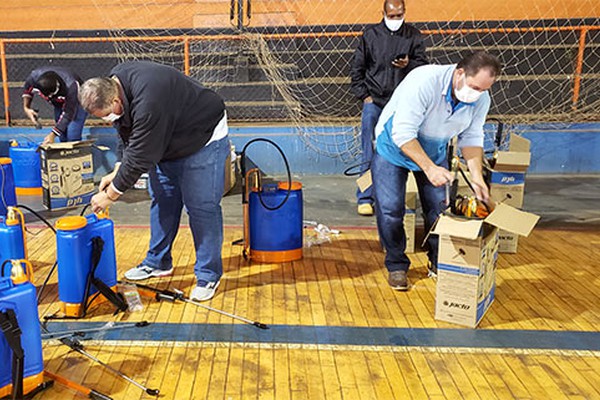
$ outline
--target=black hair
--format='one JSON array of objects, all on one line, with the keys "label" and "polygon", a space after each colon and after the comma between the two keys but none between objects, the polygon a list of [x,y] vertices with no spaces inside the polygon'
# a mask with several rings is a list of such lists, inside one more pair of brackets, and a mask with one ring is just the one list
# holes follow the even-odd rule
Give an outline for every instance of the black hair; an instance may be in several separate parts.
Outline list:
[{"label": "black hair", "polygon": [[63,89],[64,85],[64,82],[56,72],[52,71],[47,71],[40,76],[37,80],[36,86],[41,92],[45,96],[51,95],[56,92],[58,86]]},{"label": "black hair", "polygon": [[502,66],[498,58],[495,56],[485,51],[476,51],[478,52],[471,53],[466,56],[458,63],[457,68],[461,68],[465,70],[466,75],[470,76],[474,76],[482,69],[488,69],[492,76],[496,77],[501,74]]}]

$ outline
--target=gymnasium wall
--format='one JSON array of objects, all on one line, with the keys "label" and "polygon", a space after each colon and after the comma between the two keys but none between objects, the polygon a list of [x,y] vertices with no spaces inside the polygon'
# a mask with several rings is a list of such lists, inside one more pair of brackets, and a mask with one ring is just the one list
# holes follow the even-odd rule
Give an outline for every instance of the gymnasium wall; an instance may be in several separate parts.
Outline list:
[{"label": "gymnasium wall", "polygon": [[[101,29],[158,29],[230,27],[229,16],[230,0],[64,0],[58,1],[36,0],[2,0],[0,4],[0,31],[90,30]],[[407,0],[407,19],[412,22],[499,20],[600,18],[600,1],[584,0],[503,0],[464,0]],[[382,0],[252,0],[252,13],[251,26],[363,24],[377,22],[381,18]]]},{"label": "gymnasium wall", "polygon": [[[523,136],[531,141],[532,159],[528,174],[600,174],[600,123],[579,123],[577,124],[546,124],[524,125],[519,129]],[[240,127],[232,126],[230,130],[230,137],[238,153],[248,141],[257,137],[263,137],[275,141],[285,153],[294,174],[340,174],[347,168],[359,160],[352,160],[347,163],[313,152],[301,139],[297,127],[285,126],[264,126]],[[107,152],[95,151],[94,160],[97,180],[112,170],[116,158],[115,151],[118,137],[112,127],[85,127],[84,138],[96,140],[100,144],[112,148]],[[39,130],[28,127],[0,128],[0,157],[8,157],[8,147],[11,139],[23,141],[31,140],[41,142],[49,129]],[[270,174],[283,174],[284,168],[275,150],[266,145],[251,146],[248,152],[250,159],[260,160],[260,167]],[[340,126],[341,132],[345,128]]]}]

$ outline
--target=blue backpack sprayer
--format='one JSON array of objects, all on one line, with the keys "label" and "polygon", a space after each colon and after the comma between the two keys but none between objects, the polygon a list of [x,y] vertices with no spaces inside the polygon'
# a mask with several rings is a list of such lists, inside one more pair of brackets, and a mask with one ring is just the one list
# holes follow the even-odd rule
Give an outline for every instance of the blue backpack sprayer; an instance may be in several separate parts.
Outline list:
[{"label": "blue backpack sprayer", "polygon": [[[243,255],[244,259],[275,263],[294,261],[302,258],[303,238],[303,214],[302,185],[298,182],[292,182],[289,165],[283,152],[278,145],[268,139],[258,138],[250,141],[244,146],[241,155],[242,194],[243,214]],[[260,172],[257,167],[246,171],[246,150],[252,143],[263,141],[271,144],[279,151],[285,164],[288,181],[262,185]]]},{"label": "blue backpack sprayer", "polygon": [[7,210],[6,216],[0,216],[0,263],[10,259],[27,259],[27,253],[25,232],[24,217],[19,208],[9,206]]},{"label": "blue backpack sprayer", "polygon": [[17,195],[42,195],[42,186],[40,160],[40,155],[38,151],[39,144],[32,141],[24,142],[19,142],[12,140],[9,149],[9,155],[13,165],[14,181],[15,191]]},{"label": "blue backpack sprayer", "polygon": [[[98,292],[105,299],[113,303],[119,311],[127,310],[127,305],[121,294],[115,292],[117,282],[116,271],[116,259],[114,239],[114,224],[108,217],[107,212],[99,215],[93,214],[86,216],[70,216],[59,219],[56,223],[56,232],[58,275],[58,289],[62,313],[67,317],[79,318],[84,317],[88,308],[92,303],[89,298]],[[93,299],[103,299],[94,295]]]},{"label": "blue backpack sprayer", "polygon": [[32,271],[31,264],[25,260],[5,260],[0,269],[0,326],[4,335],[0,334],[0,397],[11,395],[12,399],[22,399],[25,394],[32,395],[47,387],[44,382],[41,336],[37,306],[36,289],[32,283]]},{"label": "blue backpack sprayer", "polygon": [[13,171],[12,161],[10,158],[0,157],[0,216],[6,215],[9,206],[16,206],[16,196]]}]

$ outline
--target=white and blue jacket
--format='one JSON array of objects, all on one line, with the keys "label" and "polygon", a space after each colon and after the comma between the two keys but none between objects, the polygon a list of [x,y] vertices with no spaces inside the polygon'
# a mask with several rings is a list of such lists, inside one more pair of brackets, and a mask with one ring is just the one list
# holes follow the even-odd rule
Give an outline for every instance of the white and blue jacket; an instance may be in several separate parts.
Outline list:
[{"label": "white and blue jacket", "polygon": [[384,108],[375,129],[377,141],[376,148],[378,154],[392,164],[415,171],[421,170],[401,149],[404,144],[416,138],[425,152],[436,165],[445,165],[447,158],[447,145],[450,139],[458,135],[458,147],[483,147],[484,134],[483,128],[490,105],[490,95],[486,92],[474,103],[455,102],[452,98],[452,77],[457,65],[426,65],[414,69],[396,88],[390,100]]}]

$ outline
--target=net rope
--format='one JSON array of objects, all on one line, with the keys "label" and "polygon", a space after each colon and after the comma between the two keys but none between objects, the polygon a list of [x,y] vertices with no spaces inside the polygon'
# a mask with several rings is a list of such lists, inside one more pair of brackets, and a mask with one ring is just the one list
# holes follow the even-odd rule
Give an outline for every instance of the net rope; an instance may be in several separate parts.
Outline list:
[{"label": "net rope", "polygon": [[[360,152],[360,102],[351,94],[349,74],[352,55],[358,43],[358,34],[370,23],[377,23],[381,17],[381,1],[372,6],[364,6],[367,2],[343,2],[332,0],[253,0],[251,20],[244,19],[245,28],[240,30],[229,21],[229,2],[218,2],[217,13],[200,2],[179,2],[176,13],[160,16],[161,26],[181,26],[181,13],[186,14],[196,28],[123,28],[124,21],[107,12],[105,21],[113,37],[190,35],[189,68],[190,75],[225,98],[231,122],[246,124],[279,123],[291,124],[307,146],[319,154],[347,161],[354,160]],[[460,9],[440,12],[440,21],[412,23],[424,32],[430,63],[439,64],[456,63],[466,52],[486,49],[499,56],[504,67],[500,81],[491,89],[492,103],[490,114],[504,121],[506,133],[520,133],[522,124],[548,122],[567,126],[574,123],[599,120],[600,98],[600,30],[585,31],[585,46],[581,63],[581,75],[577,77],[579,47],[582,31],[568,27],[600,26],[600,19],[588,12],[597,9],[596,0],[562,1],[556,0],[520,2],[517,12],[522,18],[502,20],[478,20],[471,16],[482,13],[480,1],[463,1]],[[152,60],[184,70],[185,44],[180,40],[151,42],[135,41],[114,42],[115,53],[121,61],[141,59]],[[137,9],[136,14],[148,15],[141,26],[155,26],[156,8],[165,4],[164,0],[123,0],[118,4],[125,14]],[[407,20],[419,21],[418,4],[408,1]],[[573,103],[576,78],[581,78],[577,101]],[[100,13],[107,3],[93,0]],[[498,5],[498,14],[507,13],[506,6]],[[568,20],[562,14],[575,17]]]}]

